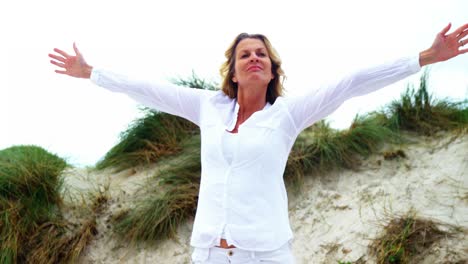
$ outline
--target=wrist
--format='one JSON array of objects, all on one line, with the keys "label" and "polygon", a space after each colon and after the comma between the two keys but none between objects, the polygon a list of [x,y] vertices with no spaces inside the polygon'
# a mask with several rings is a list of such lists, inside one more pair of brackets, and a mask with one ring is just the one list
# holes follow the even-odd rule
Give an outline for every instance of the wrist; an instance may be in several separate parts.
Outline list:
[{"label": "wrist", "polygon": [[437,62],[435,54],[430,48],[419,53],[419,63],[421,67],[422,67],[429,64],[435,63]]},{"label": "wrist", "polygon": [[91,75],[93,68],[92,66],[86,65],[84,68],[82,78],[84,78],[89,79]]}]

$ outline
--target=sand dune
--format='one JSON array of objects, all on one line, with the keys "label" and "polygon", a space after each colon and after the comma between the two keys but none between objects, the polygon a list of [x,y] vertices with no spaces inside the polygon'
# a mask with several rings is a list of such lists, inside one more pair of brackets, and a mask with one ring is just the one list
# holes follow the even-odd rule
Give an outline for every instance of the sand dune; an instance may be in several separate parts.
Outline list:
[{"label": "sand dune", "polygon": [[[468,135],[453,140],[451,135],[436,138],[412,137],[412,143],[404,146],[385,146],[382,152],[363,160],[361,165],[357,171],[346,170],[330,172],[319,177],[307,177],[301,196],[289,195],[290,219],[294,234],[293,250],[298,263],[338,263],[338,261],[357,263],[375,263],[375,258],[369,253],[368,244],[382,232],[383,226],[396,216],[403,215],[412,210],[420,217],[429,218],[445,224],[441,229],[451,225],[459,227],[456,235],[433,245],[417,258],[417,263],[467,263],[468,257],[468,241],[467,237],[468,223]],[[66,194],[76,199],[89,191],[100,190],[109,194],[108,206],[98,220],[98,234],[91,244],[82,258],[80,263],[190,263],[190,252],[189,240],[193,222],[190,220],[180,227],[176,239],[165,241],[156,246],[144,246],[130,245],[116,238],[111,231],[109,220],[112,215],[123,207],[129,206],[131,197],[136,197],[145,178],[151,176],[155,167],[143,169],[132,169],[117,173],[107,171],[97,172],[85,169],[71,169],[65,172]],[[395,151],[400,149],[406,154],[392,159],[384,159],[383,151]]]}]

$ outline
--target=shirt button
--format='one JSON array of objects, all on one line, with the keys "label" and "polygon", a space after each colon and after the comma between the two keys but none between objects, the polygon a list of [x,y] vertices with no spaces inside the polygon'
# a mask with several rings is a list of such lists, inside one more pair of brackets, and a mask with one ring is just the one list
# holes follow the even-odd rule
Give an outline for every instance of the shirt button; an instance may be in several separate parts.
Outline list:
[{"label": "shirt button", "polygon": [[232,256],[233,255],[233,251],[231,250],[229,250],[228,253],[229,256]]}]

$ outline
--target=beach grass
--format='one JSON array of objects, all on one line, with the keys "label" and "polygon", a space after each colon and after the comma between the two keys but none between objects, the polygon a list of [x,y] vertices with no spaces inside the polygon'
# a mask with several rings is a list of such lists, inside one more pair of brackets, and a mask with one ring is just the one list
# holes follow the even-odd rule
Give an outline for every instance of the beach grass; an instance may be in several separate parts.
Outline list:
[{"label": "beach grass", "polygon": [[198,128],[190,122],[182,118],[175,116],[147,109],[145,109],[146,114],[143,117],[136,120],[130,125],[128,129],[121,134],[119,143],[109,150],[103,159],[96,164],[96,169],[102,169],[111,167],[117,171],[138,166],[151,164],[164,157],[177,154],[183,149],[179,143],[191,135],[198,133]]},{"label": "beach grass", "polygon": [[433,97],[428,91],[428,72],[421,75],[419,88],[415,90],[413,86],[408,86],[405,92],[401,95],[400,99],[390,103],[384,111],[387,116],[387,121],[385,125],[395,131],[402,130],[414,132],[424,135],[433,135],[441,131],[453,130],[466,128],[468,124],[468,100],[464,100],[456,102],[445,99],[440,100]]},{"label": "beach grass", "polygon": [[184,222],[195,215],[196,207],[198,199],[199,186],[201,169],[200,158],[200,135],[195,135],[191,139],[186,141],[184,145],[184,152],[176,157],[167,158],[162,161],[162,168],[158,169],[154,175],[148,179],[144,186],[142,199],[136,199],[131,209],[124,209],[114,217],[113,223],[115,232],[126,241],[135,244],[143,242],[157,242],[169,238],[174,238],[177,232],[177,228]]},{"label": "beach grass", "polygon": [[62,171],[69,166],[64,159],[37,146],[14,146],[0,151],[0,263],[48,263],[52,264],[59,263],[75,263],[97,233],[96,220],[108,198],[103,192],[93,196],[93,201],[90,206],[82,204],[85,210],[78,223],[72,222],[63,215],[62,211],[64,204],[62,197],[62,188],[63,184]]},{"label": "beach grass", "polygon": [[91,242],[99,232],[98,231],[97,220],[107,207],[109,198],[108,189],[99,189],[90,191],[87,198],[70,205],[76,208],[74,213],[69,215],[74,215],[71,219],[62,215],[55,221],[51,221],[41,225],[30,239],[31,249],[27,257],[27,263],[77,263]]},{"label": "beach grass", "polygon": [[399,135],[395,133],[390,129],[382,125],[382,119],[377,113],[373,113],[366,116],[356,116],[351,126],[345,130],[336,130],[331,128],[325,121],[321,121],[308,128],[301,133],[295,143],[291,151],[284,176],[291,189],[295,192],[300,191],[304,177],[322,174],[335,170],[344,168],[351,169],[358,169],[360,162],[359,158],[364,158],[377,151],[384,142],[394,142],[399,139]]},{"label": "beach grass", "polygon": [[[371,254],[375,255],[378,264],[401,264],[414,263],[414,259],[420,256],[436,242],[454,235],[457,231],[457,227],[438,222],[433,220],[420,217],[412,210],[403,215],[391,217],[387,223],[383,227],[382,233],[372,240],[369,246]],[[444,229],[440,228],[444,225]]]},{"label": "beach grass", "polygon": [[138,203],[132,210],[122,211],[114,217],[113,222],[114,226],[114,230],[123,240],[133,245],[145,242],[151,244],[159,242],[169,238],[173,238],[176,236],[178,227],[190,217],[194,216],[198,195],[199,186],[196,184],[185,184],[183,185],[169,187],[163,195],[151,195]]},{"label": "beach grass", "polygon": [[219,85],[218,83],[213,81],[209,81],[203,78],[202,78],[193,71],[192,70],[192,75],[187,77],[179,77],[171,79],[171,82],[175,84],[180,86],[198,89],[210,90],[215,91],[213,90],[218,90]]},{"label": "beach grass", "polygon": [[[172,155],[176,155],[180,153],[182,149],[181,142],[193,135],[199,133],[198,127],[192,123],[182,118],[175,116],[143,108],[144,116],[132,122],[126,131],[121,133],[119,143],[109,150],[103,159],[96,164],[96,169],[102,169],[111,167],[117,170],[121,170],[133,167],[150,164],[156,162],[160,159]],[[191,76],[184,78],[175,78],[171,80],[174,84],[196,89],[215,90],[217,86],[216,83],[207,81],[201,78],[193,72]]]},{"label": "beach grass", "polygon": [[[200,137],[198,128],[185,119],[145,109],[145,116],[136,120],[122,133],[120,142],[110,150],[95,167],[99,169],[108,168],[119,170],[150,164],[158,164],[154,176],[149,178],[129,207],[113,215],[111,223],[113,232],[131,244],[156,242],[169,238],[174,238],[180,225],[195,215],[198,198],[201,168],[200,159]],[[86,204],[85,217],[81,218],[79,223],[72,223],[64,218],[61,211],[63,202],[61,196],[62,180],[60,175],[68,165],[63,159],[37,146],[16,146],[0,151],[0,263],[73,263],[77,260],[97,233],[97,218],[104,211],[109,199],[108,194],[99,192],[94,195],[91,204]],[[442,131],[468,131],[468,101],[456,102],[434,99],[428,92],[425,74],[418,90],[408,88],[398,101],[394,101],[383,110],[356,117],[348,129],[340,130],[332,129],[326,121],[320,121],[303,131],[296,140],[289,157],[284,175],[288,190],[294,193],[300,192],[304,178],[324,175],[334,170],[359,168],[361,160],[378,151],[384,143],[400,142],[404,131],[430,136]],[[402,245],[391,246],[380,237],[374,246],[376,252],[386,252],[381,259],[388,260],[392,255],[394,259],[407,259],[407,249],[401,251]],[[194,74],[191,78],[173,80],[176,84],[205,89],[214,89],[215,85],[200,79]],[[404,224],[404,238],[410,237],[410,232],[417,233],[414,218],[408,217],[404,220],[392,222],[392,226]]]},{"label": "beach grass", "polygon": [[0,151],[0,263],[21,263],[27,259],[30,252],[36,245],[31,244],[31,239],[40,227],[48,223],[61,221],[59,208],[62,202],[60,194],[62,184],[61,173],[67,166],[66,161],[59,157],[46,151],[42,147],[27,145],[29,146],[14,146]]},{"label": "beach grass", "polygon": [[[400,101],[393,102],[383,110],[356,117],[350,127],[344,130],[338,130],[331,128],[327,122],[321,121],[306,129],[300,134],[293,147],[288,160],[284,177],[289,191],[296,193],[300,192],[304,178],[327,173],[333,170],[348,169],[359,169],[361,160],[378,151],[384,143],[402,142],[402,131],[409,131],[424,135],[433,135],[436,131],[457,129],[466,126],[466,117],[467,109],[463,103],[452,103],[446,100],[435,101],[428,93],[426,83],[427,75],[422,75],[421,84],[417,91],[409,89],[402,95]],[[122,211],[114,217],[114,230],[127,241],[131,241],[135,243],[157,241],[174,236],[178,225],[195,214],[197,201],[200,175],[200,137],[193,130],[182,139],[178,138],[177,155],[162,155],[156,159],[162,168],[158,170],[157,175],[152,181],[145,184],[146,194],[134,202],[133,206]],[[198,85],[201,89],[207,84],[195,78],[178,84],[190,86]],[[426,124],[437,125],[437,130],[428,128]]]}]

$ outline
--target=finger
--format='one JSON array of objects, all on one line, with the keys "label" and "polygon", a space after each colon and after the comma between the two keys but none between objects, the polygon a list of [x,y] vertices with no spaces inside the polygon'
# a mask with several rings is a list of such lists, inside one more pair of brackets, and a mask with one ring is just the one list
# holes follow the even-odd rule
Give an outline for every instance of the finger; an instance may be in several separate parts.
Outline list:
[{"label": "finger", "polygon": [[50,63],[62,68],[66,68],[66,65],[63,63],[58,62],[53,60],[50,60]]},{"label": "finger", "polygon": [[52,54],[47,55],[49,56],[49,57],[62,62],[66,62],[66,59],[60,56],[59,56]]},{"label": "finger", "polygon": [[444,36],[445,36],[445,34],[449,31],[451,27],[451,23],[450,23],[439,33]]},{"label": "finger", "polygon": [[459,41],[460,48],[461,47],[462,47],[466,45],[467,43],[468,45],[468,39],[463,39]]},{"label": "finger", "polygon": [[468,52],[468,48],[464,48],[466,49],[461,49],[459,50],[459,54],[463,54]]},{"label": "finger", "polygon": [[459,40],[464,38],[464,37],[468,35],[468,30],[465,30],[458,35],[457,36],[457,37]]},{"label": "finger", "polygon": [[66,71],[62,70],[55,70],[56,73],[62,74],[66,74]]},{"label": "finger", "polygon": [[468,29],[468,23],[460,27],[456,30],[455,30],[453,34],[456,36],[457,36],[465,30]]},{"label": "finger", "polygon": [[70,56],[69,54],[57,48],[54,48],[54,51],[58,53],[64,57],[67,58],[71,57]]}]

